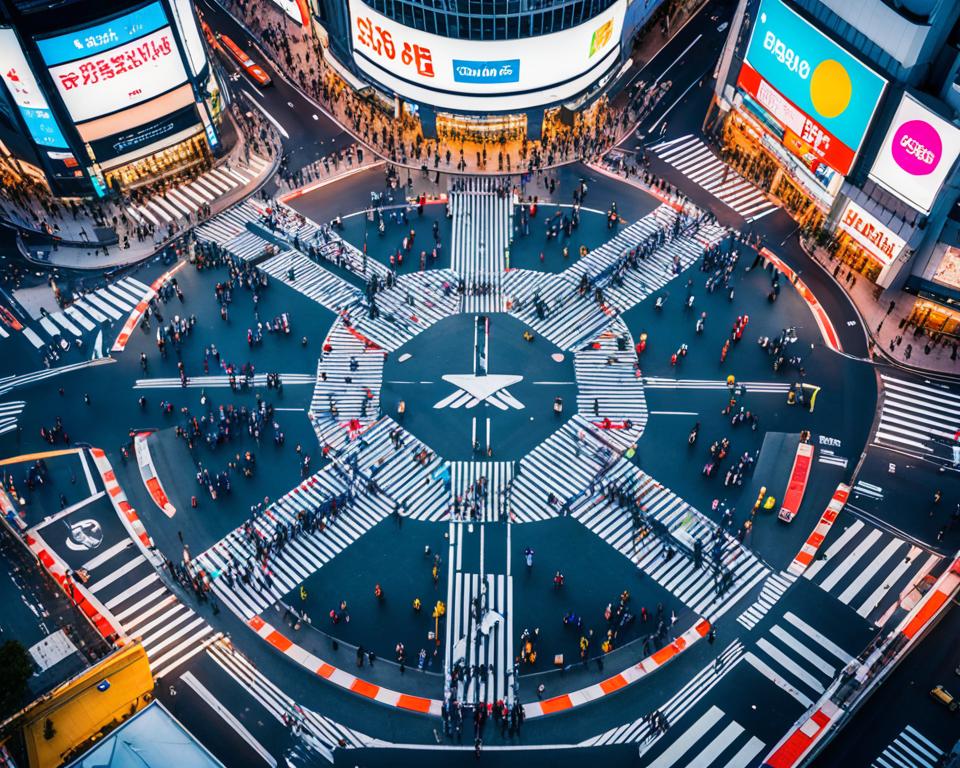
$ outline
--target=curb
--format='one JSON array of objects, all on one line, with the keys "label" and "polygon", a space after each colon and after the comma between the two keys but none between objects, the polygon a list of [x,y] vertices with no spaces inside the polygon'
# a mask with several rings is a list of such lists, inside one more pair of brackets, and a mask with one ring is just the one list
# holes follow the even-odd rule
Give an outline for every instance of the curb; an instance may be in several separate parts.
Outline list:
[{"label": "curb", "polygon": [[141,477],[151,497],[159,508],[171,519],[176,513],[176,509],[169,500],[158,478],[150,452],[147,440],[150,432],[142,432],[135,435],[134,442],[135,451],[139,467]]},{"label": "curb", "polygon": [[135,509],[128,501],[116,478],[115,473],[103,450],[96,448],[90,448],[89,450],[108,494],[118,515],[131,538],[137,541],[149,560],[156,565],[158,561],[154,542],[147,532]]},{"label": "curb", "polygon": [[524,712],[527,720],[566,711],[584,705],[625,688],[661,668],[708,634],[711,628],[710,622],[701,618],[697,623],[669,644],[650,656],[620,673],[601,682],[573,692],[548,699],[524,704]]},{"label": "curb", "polygon": [[84,613],[104,639],[115,645],[123,633],[118,623],[105,606],[96,599],[83,585],[72,578],[69,574],[70,568],[46,544],[40,535],[30,532],[25,535],[25,543],[43,567],[58,584],[69,599]]},{"label": "curb", "polygon": [[849,485],[840,483],[824,513],[787,570],[796,576],[800,576],[813,561],[816,554],[847,501],[851,489]]},{"label": "curb", "polygon": [[178,264],[153,281],[148,292],[137,305],[131,313],[121,330],[111,350],[113,352],[122,352],[127,344],[131,335],[142,318],[152,299],[156,296],[159,289],[166,281],[187,264],[187,260],[181,260]]}]

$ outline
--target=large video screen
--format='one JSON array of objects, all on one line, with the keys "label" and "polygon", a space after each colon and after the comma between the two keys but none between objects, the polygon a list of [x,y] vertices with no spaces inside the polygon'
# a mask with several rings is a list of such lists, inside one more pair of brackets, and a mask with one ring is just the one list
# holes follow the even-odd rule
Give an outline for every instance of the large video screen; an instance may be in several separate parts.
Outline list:
[{"label": "large video screen", "polygon": [[886,79],[875,72],[778,0],[763,0],[760,5],[738,84],[789,129],[797,149],[790,150],[820,160],[844,175],[848,173],[859,150],[887,83]]},{"label": "large video screen", "polygon": [[594,82],[616,62],[627,0],[618,0],[607,10],[581,25],[561,32],[518,40],[476,41],[449,38],[420,31],[400,24],[371,9],[360,0],[349,0],[354,60],[360,69],[405,98],[451,109],[515,109],[559,101],[576,95]]},{"label": "large video screen", "polygon": [[81,30],[36,41],[49,72],[72,118],[79,123],[118,111],[151,99],[186,82],[187,74],[170,25],[161,5],[154,3],[138,10]]},{"label": "large video screen", "polygon": [[10,28],[0,28],[0,73],[19,111],[33,140],[37,145],[50,148],[68,149],[68,145],[30,66],[24,54],[16,32]]}]

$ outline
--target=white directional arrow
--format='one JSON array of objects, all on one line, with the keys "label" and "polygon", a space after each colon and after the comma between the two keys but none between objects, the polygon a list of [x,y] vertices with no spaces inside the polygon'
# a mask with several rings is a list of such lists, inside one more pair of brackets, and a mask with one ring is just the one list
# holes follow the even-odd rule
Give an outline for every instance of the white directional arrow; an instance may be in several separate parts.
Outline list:
[{"label": "white directional arrow", "polygon": [[[468,409],[482,402],[489,402],[504,410],[504,400],[509,406],[519,409],[525,408],[522,403],[505,391],[506,388],[523,380],[523,375],[492,374],[484,376],[479,376],[472,374],[443,375],[442,379],[456,387],[458,391],[435,404],[434,408],[459,407],[465,404]],[[464,393],[469,396],[465,403],[462,397]],[[499,393],[499,398],[494,396]]]}]

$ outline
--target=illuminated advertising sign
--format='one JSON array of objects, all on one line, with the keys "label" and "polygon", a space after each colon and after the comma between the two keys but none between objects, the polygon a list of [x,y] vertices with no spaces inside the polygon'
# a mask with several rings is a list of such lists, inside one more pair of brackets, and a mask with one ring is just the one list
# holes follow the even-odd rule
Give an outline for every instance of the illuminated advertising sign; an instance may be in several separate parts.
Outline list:
[{"label": "illuminated advertising sign", "polygon": [[453,109],[498,110],[516,109],[560,101],[576,95],[595,83],[606,71],[619,62],[620,38],[627,0],[617,0],[611,7],[585,23],[561,32],[517,40],[475,41],[449,38],[420,31],[391,20],[358,0],[349,0],[354,61],[361,70],[409,101]]},{"label": "illuminated advertising sign", "polygon": [[38,146],[65,149],[69,146],[26,59],[15,31],[9,28],[0,28],[0,74],[16,105],[33,140]]},{"label": "illuminated advertising sign", "polygon": [[892,263],[906,246],[906,242],[864,209],[852,201],[848,201],[841,215],[838,225],[840,229],[848,234],[872,256],[885,267]]},{"label": "illuminated advertising sign", "polygon": [[[853,159],[860,148],[887,81],[787,7],[779,0],[762,0],[745,59],[753,71],[774,90],[815,125],[825,136],[812,143],[820,145],[820,151],[830,150],[848,155],[851,161],[832,166],[845,175],[848,171]],[[836,142],[844,145],[842,150],[836,147]]]},{"label": "illuminated advertising sign", "polygon": [[185,53],[189,63],[191,73],[195,76],[201,73],[208,62],[196,19],[194,15],[192,0],[172,0],[171,4],[175,22],[184,46]]},{"label": "illuminated advertising sign", "polygon": [[178,111],[125,132],[90,142],[90,146],[99,162],[121,156],[179,134],[192,127],[198,125],[199,121],[195,107],[191,105]]},{"label": "illuminated advertising sign", "polygon": [[877,157],[869,173],[871,179],[922,213],[929,213],[936,197],[960,152],[960,130],[909,96],[905,94],[891,123]]},{"label": "illuminated advertising sign", "polygon": [[37,45],[44,60],[49,67],[89,56],[120,46],[162,28],[169,24],[160,2],[155,2],[143,8],[109,21],[105,21],[79,31],[37,40]]},{"label": "illuminated advertising sign", "polygon": [[50,73],[74,121],[81,122],[129,107],[157,96],[185,82],[187,76],[169,26],[136,40],[96,55],[50,68]]}]

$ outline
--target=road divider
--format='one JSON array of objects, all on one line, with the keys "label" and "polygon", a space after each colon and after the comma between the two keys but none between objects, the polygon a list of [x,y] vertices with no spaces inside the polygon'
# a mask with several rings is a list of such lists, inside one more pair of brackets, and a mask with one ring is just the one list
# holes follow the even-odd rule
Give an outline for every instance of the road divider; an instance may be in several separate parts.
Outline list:
[{"label": "road divider", "polygon": [[156,279],[151,285],[149,290],[133,310],[126,321],[111,350],[115,352],[123,352],[134,330],[141,320],[147,309],[151,300],[155,297],[160,287],[188,263],[186,260],[181,260],[178,264]]},{"label": "road divider", "polygon": [[90,452],[108,494],[114,507],[131,537],[139,541],[146,550],[154,554],[153,560],[159,561],[159,556],[155,554],[155,547],[153,541],[140,520],[135,508],[129,503],[117,480],[111,465],[103,450],[91,447]]},{"label": "road divider", "polygon": [[176,513],[176,509],[170,501],[161,484],[156,472],[148,444],[149,432],[141,432],[135,436],[134,441],[135,451],[141,476],[151,497],[159,508],[171,519]]},{"label": "road divider", "polygon": [[813,561],[819,549],[846,503],[852,488],[848,485],[841,483],[837,488],[819,521],[787,570],[796,576],[800,576]]}]

